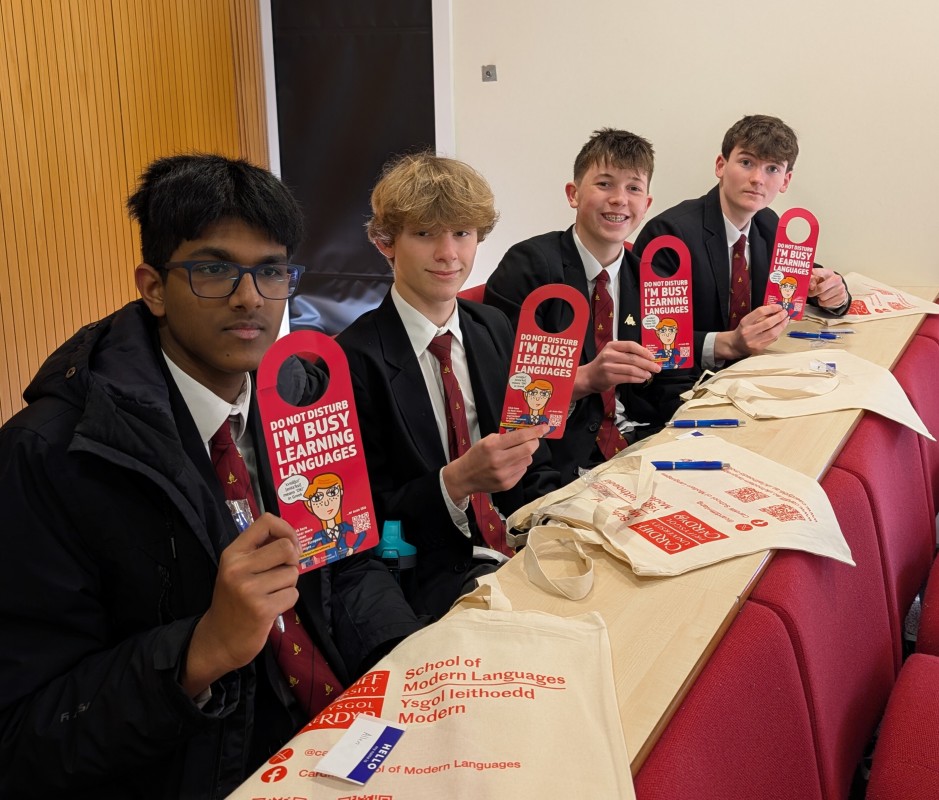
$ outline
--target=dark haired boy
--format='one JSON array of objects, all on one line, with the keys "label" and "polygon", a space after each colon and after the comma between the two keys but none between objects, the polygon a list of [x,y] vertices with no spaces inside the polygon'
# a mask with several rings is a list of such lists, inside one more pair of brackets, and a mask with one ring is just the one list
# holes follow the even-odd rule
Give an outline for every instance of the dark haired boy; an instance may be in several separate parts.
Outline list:
[{"label": "dark haired boy", "polygon": [[[194,155],[159,159],[145,171],[127,207],[140,226],[144,262],[134,272],[141,299],[82,329],[50,356],[24,394],[29,405],[0,428],[0,503],[4,516],[0,570],[0,795],[5,797],[142,798],[215,798],[227,795],[378,656],[419,625],[392,578],[378,561],[359,555],[299,577],[297,535],[286,522],[262,510],[277,508],[250,376],[277,334],[287,301],[303,268],[289,263],[303,231],[300,211],[289,191],[267,170],[218,156]],[[297,359],[280,389],[290,402],[309,403],[320,375]],[[241,531],[227,502],[246,503],[256,520]]]},{"label": "dark haired boy", "polygon": [[[714,167],[719,184],[703,197],[682,202],[651,219],[637,237],[635,251],[639,256],[653,238],[669,233],[685,241],[691,253],[695,351],[696,366],[712,370],[729,362],[762,352],[782,335],[790,319],[786,309],[778,304],[762,306],[779,218],[768,206],[788,188],[799,149],[795,132],[779,118],[762,115],[744,116],[727,131]],[[809,285],[809,301],[835,314],[845,314],[851,301],[841,275],[816,265]],[[668,272],[678,266],[672,251],[662,249],[654,257],[656,267]]]},{"label": "dark haired boy", "polygon": [[[517,326],[522,303],[533,290],[546,284],[563,283],[577,288],[590,303],[591,313],[576,379],[573,404],[563,438],[549,441],[553,462],[565,483],[625,448],[631,441],[658,430],[679,404],[678,395],[688,382],[680,375],[659,375],[661,368],[650,351],[640,345],[638,276],[638,260],[623,247],[626,239],[638,226],[652,202],[649,190],[654,164],[654,151],[648,140],[627,131],[607,128],[595,132],[574,161],[573,180],[566,185],[567,200],[576,213],[572,227],[534,237],[511,247],[487,282],[484,301],[503,310]],[[554,332],[566,329],[573,320],[568,303],[549,300],[540,306],[535,319],[543,329]]]},{"label": "dark haired boy", "polygon": [[510,323],[498,309],[456,298],[472,269],[478,244],[493,228],[497,219],[492,192],[484,178],[464,162],[427,153],[404,157],[389,164],[372,192],[368,236],[394,269],[394,285],[378,308],[365,314],[337,337],[349,360],[377,517],[401,520],[404,537],[417,548],[416,585],[411,598],[416,609],[439,617],[481,575],[494,570],[513,553],[506,540],[503,516],[558,486],[558,474],[550,468],[548,451],[540,439],[549,429],[543,424],[499,434],[499,422],[508,381],[514,337]]}]

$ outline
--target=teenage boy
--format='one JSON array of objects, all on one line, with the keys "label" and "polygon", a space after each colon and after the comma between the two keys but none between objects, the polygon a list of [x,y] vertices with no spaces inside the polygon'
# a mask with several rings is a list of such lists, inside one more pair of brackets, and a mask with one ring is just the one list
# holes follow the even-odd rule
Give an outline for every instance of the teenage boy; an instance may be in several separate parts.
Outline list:
[{"label": "teenage boy", "polygon": [[[727,131],[714,169],[719,183],[703,197],[683,202],[651,219],[638,236],[634,250],[639,256],[652,239],[663,234],[675,235],[686,243],[691,254],[695,352],[696,366],[713,370],[735,360],[762,352],[781,336],[790,319],[786,309],[778,304],[762,305],[779,218],[768,206],[788,188],[798,151],[797,137],[791,128],[775,116],[755,115],[742,118]],[[851,301],[841,276],[816,265],[809,286],[809,302],[837,315],[845,314]],[[669,272],[678,266],[672,250],[662,249],[654,257],[655,266]]]},{"label": "teenage boy", "polygon": [[373,191],[368,236],[394,269],[394,285],[379,307],[358,319],[337,338],[347,355],[359,413],[369,474],[378,519],[400,519],[405,538],[417,548],[416,586],[411,599],[416,610],[440,616],[479,575],[495,570],[513,552],[506,544],[503,516],[559,485],[557,473],[550,468],[548,452],[540,441],[549,426],[537,425],[499,434],[499,422],[508,381],[514,337],[510,323],[500,311],[456,297],[471,272],[477,248],[493,228],[497,218],[491,190],[483,177],[463,162],[428,154],[405,157],[388,166]]},{"label": "teenage boy", "polygon": [[[3,513],[0,588],[0,797],[147,798],[219,798],[228,794],[377,657],[419,625],[392,577],[379,562],[362,554],[298,577],[298,542],[293,528],[268,512],[277,508],[251,376],[274,339],[302,268],[288,262],[301,237],[302,215],[287,188],[266,170],[219,156],[197,155],[158,159],[143,174],[127,208],[140,227],[143,262],[134,273],[141,299],[82,329],[50,356],[24,394],[29,405],[0,428],[0,507]],[[281,389],[289,401],[312,402],[305,389],[320,383],[313,367],[295,360]],[[240,532],[227,501],[247,503],[256,519]]]},{"label": "teenage boy", "polygon": [[[592,307],[575,384],[572,407],[563,438],[549,441],[553,462],[565,483],[614,455],[632,441],[659,429],[679,405],[678,394],[690,383],[678,374],[658,376],[661,370],[652,353],[640,345],[640,313],[637,281],[638,261],[624,247],[625,240],[641,222],[652,201],[649,190],[654,164],[654,150],[646,139],[626,131],[606,128],[595,132],[575,158],[572,181],[566,185],[567,200],[575,212],[575,222],[568,230],[546,233],[516,244],[508,251],[486,284],[485,303],[501,308],[517,326],[522,303],[533,290],[545,284],[563,283],[578,288]],[[570,305],[562,301],[545,301],[535,316],[541,328],[554,333],[567,328],[572,320]]]}]

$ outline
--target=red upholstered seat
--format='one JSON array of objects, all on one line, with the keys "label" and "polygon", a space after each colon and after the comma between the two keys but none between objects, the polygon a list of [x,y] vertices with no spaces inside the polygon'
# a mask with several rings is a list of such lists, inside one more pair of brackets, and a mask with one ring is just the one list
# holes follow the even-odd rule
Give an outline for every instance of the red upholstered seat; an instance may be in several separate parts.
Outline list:
[{"label": "red upholstered seat", "polygon": [[939,707],[939,658],[915,653],[906,661],[889,700],[874,755],[871,777],[866,796],[866,800],[936,800],[939,796]]},{"label": "red upholstered seat", "polygon": [[846,798],[856,766],[883,713],[895,676],[895,661],[879,545],[869,501],[857,476],[833,467],[822,482],[853,555],[857,567],[798,551],[778,551],[749,599],[772,610],[781,620],[791,640],[801,676],[813,732],[824,798]]},{"label": "red upholstered seat", "polygon": [[809,717],[796,658],[788,636],[779,618],[766,607],[748,602],[727,632],[636,777],[637,800],[810,800],[822,798]]},{"label": "red upholstered seat", "polygon": [[939,342],[939,315],[932,314],[925,316],[924,320],[917,332],[918,335],[925,336]]},{"label": "red upholstered seat", "polygon": [[926,589],[922,598],[921,615],[916,647],[917,651],[939,657],[939,560],[935,560],[933,564]]},{"label": "red upholstered seat", "polygon": [[481,285],[465,288],[458,293],[458,297],[464,299],[476,302],[482,303],[483,301],[485,289],[485,284],[479,284]]},{"label": "red upholstered seat", "polygon": [[857,476],[863,486],[871,505],[880,548],[894,647],[896,669],[900,667],[902,634],[904,616],[928,575],[935,547],[935,519],[930,517],[925,478],[919,452],[918,434],[904,426],[875,414],[866,413],[834,464]]},{"label": "red upholstered seat", "polygon": [[[893,370],[894,375],[907,394],[912,404],[933,436],[939,439],[939,341],[925,336],[914,336]],[[929,488],[930,514],[934,517],[939,506],[939,441],[931,441],[920,435],[918,443]],[[933,365],[933,369],[924,369],[924,365]]]}]

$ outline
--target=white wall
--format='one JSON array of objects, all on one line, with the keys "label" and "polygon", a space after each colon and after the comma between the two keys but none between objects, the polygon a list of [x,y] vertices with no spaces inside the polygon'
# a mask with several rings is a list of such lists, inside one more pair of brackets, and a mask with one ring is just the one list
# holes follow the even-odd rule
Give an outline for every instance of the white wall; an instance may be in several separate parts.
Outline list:
[{"label": "white wall", "polygon": [[[745,3],[734,0],[633,2],[608,0],[451,0],[456,155],[479,169],[491,181],[502,217],[490,239],[481,246],[471,284],[483,282],[511,244],[540,232],[566,227],[574,219],[562,192],[577,151],[596,127],[622,127],[648,137],[657,149],[651,216],[686,198],[702,195],[714,184],[713,166],[725,130],[744,114],[763,113],[780,116],[798,132],[801,150],[790,189],[773,204],[777,213],[799,204],[814,212],[820,221],[818,260],[843,272],[856,270],[895,285],[939,284],[939,259],[936,255],[939,125],[939,7],[931,0],[886,4],[865,0],[793,0],[783,3]],[[495,63],[499,81],[482,83],[480,67]]]}]

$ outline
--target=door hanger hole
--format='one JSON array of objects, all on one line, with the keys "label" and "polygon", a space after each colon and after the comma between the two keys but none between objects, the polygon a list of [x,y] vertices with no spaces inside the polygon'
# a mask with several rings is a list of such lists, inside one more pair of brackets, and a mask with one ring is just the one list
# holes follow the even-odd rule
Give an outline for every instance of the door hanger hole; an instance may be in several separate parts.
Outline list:
[{"label": "door hanger hole", "polygon": [[787,222],[786,231],[786,235],[790,242],[794,244],[800,244],[806,241],[809,237],[811,233],[811,227],[808,221],[802,217],[794,217]]},{"label": "door hanger hole", "polygon": [[278,395],[282,401],[294,407],[305,408],[319,401],[325,393],[329,383],[329,370],[325,361],[314,353],[294,354],[285,359],[278,370],[276,387]]},{"label": "door hanger hole", "polygon": [[[534,317],[538,325],[545,333],[560,334],[568,330],[573,323],[575,316],[573,306],[566,300],[556,297],[549,297],[539,303],[534,312]],[[552,314],[552,310],[557,310]]]},{"label": "door hanger hole", "polygon": [[678,254],[675,250],[670,247],[661,247],[652,255],[651,264],[654,275],[662,279],[668,279],[673,277],[677,272],[680,266],[680,262]]}]

